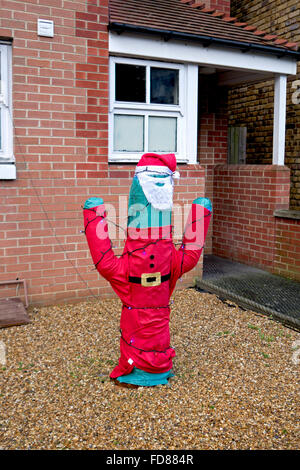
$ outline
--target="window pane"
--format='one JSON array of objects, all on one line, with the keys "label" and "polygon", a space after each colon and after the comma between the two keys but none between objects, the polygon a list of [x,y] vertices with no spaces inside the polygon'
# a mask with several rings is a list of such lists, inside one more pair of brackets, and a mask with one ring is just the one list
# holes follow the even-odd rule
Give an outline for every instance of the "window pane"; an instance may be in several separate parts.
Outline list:
[{"label": "window pane", "polygon": [[141,152],[144,150],[144,116],[128,115],[114,115],[114,151]]},{"label": "window pane", "polygon": [[141,102],[146,102],[146,67],[126,64],[117,64],[115,69],[116,73],[116,86],[115,91],[116,101]]},{"label": "window pane", "polygon": [[151,103],[170,104],[178,104],[178,93],[179,71],[177,70],[161,68],[152,67],[150,77],[151,75]]},{"label": "window pane", "polygon": [[149,117],[149,141],[148,150],[152,152],[177,152],[177,118],[169,117]]}]

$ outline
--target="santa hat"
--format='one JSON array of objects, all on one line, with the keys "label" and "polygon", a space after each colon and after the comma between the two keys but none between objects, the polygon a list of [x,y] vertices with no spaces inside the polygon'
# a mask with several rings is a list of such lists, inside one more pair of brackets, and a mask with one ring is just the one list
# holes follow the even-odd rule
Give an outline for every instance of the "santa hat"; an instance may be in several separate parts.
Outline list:
[{"label": "santa hat", "polygon": [[175,154],[165,154],[161,155],[153,153],[147,153],[141,156],[141,158],[137,165],[137,171],[137,172],[142,168],[138,168],[139,167],[152,167],[148,169],[151,170],[153,166],[154,167],[167,167],[170,171],[170,172],[174,173],[176,169],[176,163],[177,165]]}]

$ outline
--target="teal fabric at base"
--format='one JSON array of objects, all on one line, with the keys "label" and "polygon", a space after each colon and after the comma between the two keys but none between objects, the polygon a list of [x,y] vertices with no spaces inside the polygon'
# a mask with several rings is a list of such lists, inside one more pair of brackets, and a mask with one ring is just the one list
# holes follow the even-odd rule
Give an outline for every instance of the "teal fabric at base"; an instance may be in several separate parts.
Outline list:
[{"label": "teal fabric at base", "polygon": [[168,384],[168,378],[172,377],[175,375],[170,371],[163,373],[149,373],[136,368],[135,367],[130,374],[118,377],[117,380],[123,383],[128,383],[143,386],[152,386],[164,384]]}]

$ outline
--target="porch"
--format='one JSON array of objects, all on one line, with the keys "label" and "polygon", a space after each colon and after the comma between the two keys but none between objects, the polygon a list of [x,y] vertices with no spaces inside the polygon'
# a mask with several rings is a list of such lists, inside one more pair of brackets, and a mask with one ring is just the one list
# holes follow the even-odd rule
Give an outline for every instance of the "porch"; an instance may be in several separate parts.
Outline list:
[{"label": "porch", "polygon": [[[187,163],[200,164],[205,170],[205,196],[211,199],[214,209],[214,216],[206,243],[205,254],[214,254],[298,279],[299,267],[293,242],[299,230],[299,220],[288,220],[288,214],[279,220],[274,214],[277,210],[289,210],[290,176],[289,170],[284,164],[285,149],[286,99],[287,77],[296,73],[295,52],[280,51],[269,48],[246,47],[242,45],[217,44],[213,41],[204,43],[187,37],[161,36],[148,28],[122,27],[110,24],[110,54],[123,57],[143,57],[150,60],[157,59],[170,62],[178,62],[188,63],[190,72],[193,71],[193,79],[198,81],[198,98],[186,89],[190,115],[188,121],[190,129],[196,119],[198,121],[197,136],[189,130],[189,135],[195,136],[198,142],[196,151],[193,155],[191,142],[187,150],[190,158]],[[240,84],[245,84],[274,79],[273,165],[239,165],[228,163],[228,118],[226,104],[226,95],[228,88]],[[278,256],[283,249],[287,251],[287,257]],[[292,230],[290,240],[287,231]],[[277,245],[278,257],[274,256]]]}]

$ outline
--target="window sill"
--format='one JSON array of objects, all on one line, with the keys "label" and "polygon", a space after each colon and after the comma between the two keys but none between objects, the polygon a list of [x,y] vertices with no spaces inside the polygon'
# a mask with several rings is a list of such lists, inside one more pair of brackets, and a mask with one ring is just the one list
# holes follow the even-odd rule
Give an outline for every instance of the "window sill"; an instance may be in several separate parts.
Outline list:
[{"label": "window sill", "polygon": [[2,163],[4,164],[0,164],[0,180],[16,180],[16,165],[13,163]]},{"label": "window sill", "polygon": [[[133,158],[127,157],[129,158],[123,157],[118,157],[110,156],[108,160],[108,164],[114,163],[118,164],[129,163],[136,165],[139,161],[143,153],[148,153],[146,152],[141,152],[139,155]],[[196,162],[191,161],[190,163],[187,159],[181,158],[176,156],[177,165],[178,164],[193,164]],[[161,152],[163,153],[167,153],[167,152]],[[172,153],[173,152],[169,152],[168,153]]]},{"label": "window sill", "polygon": [[275,210],[273,215],[276,217],[286,218],[291,219],[300,220],[300,211],[290,210]]}]

